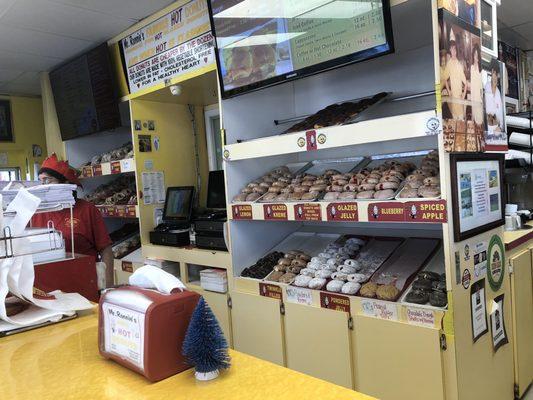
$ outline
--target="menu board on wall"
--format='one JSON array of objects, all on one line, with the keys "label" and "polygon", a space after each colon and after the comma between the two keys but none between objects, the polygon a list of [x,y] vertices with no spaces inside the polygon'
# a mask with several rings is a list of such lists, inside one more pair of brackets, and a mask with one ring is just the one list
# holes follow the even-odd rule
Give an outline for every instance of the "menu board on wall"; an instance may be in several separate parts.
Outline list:
[{"label": "menu board on wall", "polygon": [[123,58],[125,72],[127,77],[130,93],[134,93],[179,75],[191,72],[214,62],[214,38],[211,32],[207,6],[205,0],[192,0],[181,6],[121,40],[120,45]]},{"label": "menu board on wall", "polygon": [[452,193],[454,218],[454,233],[456,242],[463,240],[504,224],[503,203],[503,179],[502,174],[503,168],[503,155],[495,154],[474,154],[470,155],[463,154],[451,156]]}]

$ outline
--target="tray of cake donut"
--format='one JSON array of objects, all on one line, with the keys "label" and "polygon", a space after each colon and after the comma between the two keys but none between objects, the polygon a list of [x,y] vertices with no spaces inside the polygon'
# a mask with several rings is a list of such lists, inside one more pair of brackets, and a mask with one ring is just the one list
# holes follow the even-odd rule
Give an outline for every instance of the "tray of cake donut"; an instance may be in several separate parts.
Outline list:
[{"label": "tray of cake donut", "polygon": [[364,297],[376,298],[381,300],[396,301],[408,286],[418,271],[423,268],[426,264],[436,252],[441,243],[439,239],[425,238],[408,238],[402,244],[383,264],[372,276],[370,280],[362,286],[359,294]]},{"label": "tray of cake donut", "polygon": [[383,263],[402,242],[402,238],[388,238],[384,240],[380,238],[371,238],[356,236],[346,236],[337,242],[329,244],[325,249],[310,260],[304,269],[300,270],[299,274],[295,279],[293,285],[296,286],[345,294],[354,295],[359,291],[361,284],[367,281],[375,270]]},{"label": "tray of cake donut", "polygon": [[433,150],[424,157],[420,163],[420,167],[411,172],[406,178],[399,192],[395,199],[410,200],[415,200],[423,198],[428,199],[441,199],[439,168],[439,158],[437,150]]},{"label": "tray of cake donut", "polygon": [[254,266],[245,269],[241,275],[242,276],[282,283],[291,283],[299,272],[311,259],[314,256],[330,244],[339,239],[340,234],[326,234],[311,232],[294,232],[269,251],[270,258],[268,259],[268,263],[256,263],[262,265],[263,276],[254,275]]},{"label": "tray of cake donut", "polygon": [[310,167],[312,163],[302,162],[279,167],[274,169],[257,179],[249,183],[243,188],[241,189],[240,193],[233,197],[232,203],[248,203],[255,202],[262,197],[268,196],[274,198],[278,196],[282,193],[288,192],[287,187],[296,179],[300,179],[304,176],[303,171]]},{"label": "tray of cake donut", "polygon": [[447,295],[443,248],[441,246],[437,252],[422,270],[416,276],[412,283],[400,298],[400,302],[410,305],[420,306],[426,308],[440,310],[447,307]]},{"label": "tray of cake donut", "polygon": [[323,197],[324,201],[377,200],[393,200],[406,176],[410,174],[416,167],[414,163],[409,160],[401,160],[372,161],[364,168],[356,172],[332,176],[332,182],[326,189],[326,193]]}]

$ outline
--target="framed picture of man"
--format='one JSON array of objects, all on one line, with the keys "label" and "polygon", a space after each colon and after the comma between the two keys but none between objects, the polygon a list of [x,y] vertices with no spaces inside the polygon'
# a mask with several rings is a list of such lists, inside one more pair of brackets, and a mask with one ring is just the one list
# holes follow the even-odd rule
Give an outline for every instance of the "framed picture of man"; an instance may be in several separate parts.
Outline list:
[{"label": "framed picture of man", "polygon": [[507,139],[505,119],[506,110],[505,109],[505,99],[503,93],[503,63],[494,58],[489,62],[482,62],[482,73],[484,100],[485,120],[485,133],[486,151],[507,151]]},{"label": "framed picture of man", "polygon": [[13,136],[11,114],[11,105],[9,100],[0,100],[0,142],[13,142]]}]

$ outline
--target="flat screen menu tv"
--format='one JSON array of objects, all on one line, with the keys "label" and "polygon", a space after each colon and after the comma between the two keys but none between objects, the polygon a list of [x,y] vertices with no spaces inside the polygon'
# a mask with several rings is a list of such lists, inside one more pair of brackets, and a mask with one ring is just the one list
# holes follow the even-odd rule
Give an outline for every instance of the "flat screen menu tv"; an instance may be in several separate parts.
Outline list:
[{"label": "flat screen menu tv", "polygon": [[216,38],[218,67],[222,92],[225,98],[329,69],[394,52],[389,0],[208,0],[212,27]]},{"label": "flat screen menu tv", "polygon": [[59,122],[62,139],[67,140],[89,134],[117,128],[121,124],[119,111],[107,44],[103,44],[84,54],[72,60],[50,72],[50,81]]}]

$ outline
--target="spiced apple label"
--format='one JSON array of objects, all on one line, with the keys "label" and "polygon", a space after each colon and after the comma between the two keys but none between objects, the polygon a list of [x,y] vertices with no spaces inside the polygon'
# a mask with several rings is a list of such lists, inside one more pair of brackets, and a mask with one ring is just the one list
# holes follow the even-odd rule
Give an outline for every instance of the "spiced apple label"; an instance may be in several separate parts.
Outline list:
[{"label": "spiced apple label", "polygon": [[277,300],[281,300],[282,298],[282,290],[280,286],[269,284],[263,283],[259,283],[259,294],[264,297],[267,297],[272,298]]},{"label": "spiced apple label", "polygon": [[349,222],[358,221],[358,207],[356,202],[348,202],[344,203],[330,203],[327,207],[327,220],[330,221],[345,222]]},{"label": "spiced apple label", "polygon": [[232,207],[232,211],[233,219],[238,220],[249,220],[253,219],[252,209],[252,205],[240,204],[238,205],[233,205]]},{"label": "spiced apple label", "polygon": [[444,200],[440,200],[436,201],[408,202],[404,204],[405,212],[405,217],[407,221],[416,222],[439,223],[443,223],[447,222],[446,201]]},{"label": "spiced apple label", "polygon": [[404,212],[404,207],[402,203],[394,202],[382,202],[378,203],[370,203],[368,207],[368,222],[401,222],[405,220]]},{"label": "spiced apple label", "polygon": [[287,206],[284,204],[263,204],[264,218],[266,220],[288,220],[288,215]]},{"label": "spiced apple label", "polygon": [[321,207],[320,204],[314,203],[303,203],[294,205],[294,210],[295,220],[302,221],[322,221]]},{"label": "spiced apple label", "polygon": [[350,312],[350,301],[349,297],[330,293],[324,292],[320,292],[320,304],[322,308],[345,312]]}]

